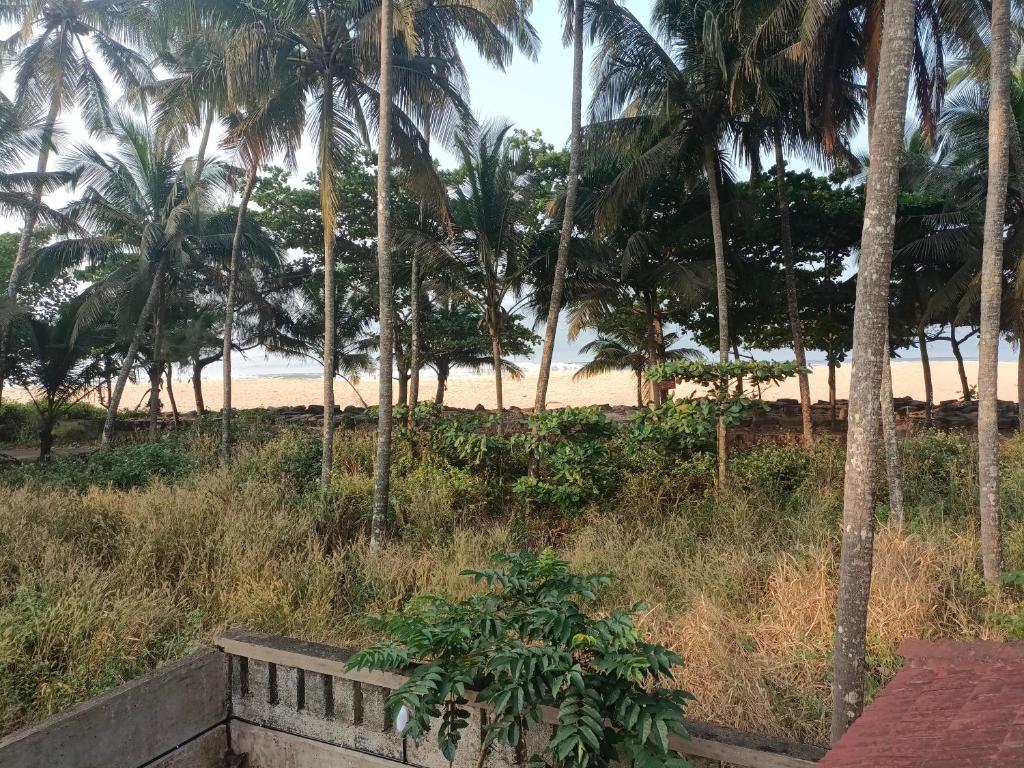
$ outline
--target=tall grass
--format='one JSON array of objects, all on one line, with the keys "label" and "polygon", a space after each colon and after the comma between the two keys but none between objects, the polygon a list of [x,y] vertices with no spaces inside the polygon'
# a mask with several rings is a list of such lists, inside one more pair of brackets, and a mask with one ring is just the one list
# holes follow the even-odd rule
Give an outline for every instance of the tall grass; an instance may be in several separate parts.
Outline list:
[{"label": "tall grass", "polygon": [[[530,516],[487,477],[399,445],[394,483],[395,537],[379,555],[371,557],[363,539],[372,499],[372,434],[349,434],[339,442],[337,479],[326,498],[317,489],[317,436],[291,430],[242,448],[230,470],[216,467],[212,439],[200,430],[147,449],[188,458],[170,471],[134,446],[114,452],[106,465],[89,460],[8,474],[0,508],[0,732],[35,720],[206,643],[231,625],[357,647],[373,639],[363,616],[396,608],[411,594],[432,590],[464,595],[472,586],[458,571],[481,564],[495,551],[552,543],[577,569],[607,571],[617,577],[604,606],[646,602],[642,626],[687,659],[679,683],[694,693],[693,716],[819,744],[826,739],[842,474],[842,450],[827,440],[809,453],[796,448],[762,448],[734,458],[734,489],[720,499],[709,490],[715,467],[704,458],[632,468],[620,492],[567,521],[551,516]],[[904,441],[909,526],[902,534],[887,525],[882,504],[868,640],[872,691],[877,690],[899,665],[895,650],[905,637],[1003,637],[1007,631],[996,615],[1011,609],[987,599],[978,564],[973,443],[963,436],[929,434]],[[1006,539],[1010,568],[1024,567],[1024,462],[1024,440],[1014,437],[1005,443]]]}]

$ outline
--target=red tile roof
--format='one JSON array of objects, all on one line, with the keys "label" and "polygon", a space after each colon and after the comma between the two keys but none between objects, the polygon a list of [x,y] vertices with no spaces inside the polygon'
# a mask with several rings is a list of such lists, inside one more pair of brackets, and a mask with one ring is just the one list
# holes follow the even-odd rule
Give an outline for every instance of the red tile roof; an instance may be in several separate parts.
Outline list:
[{"label": "red tile roof", "polygon": [[898,652],[908,662],[818,765],[822,768],[1024,768],[1024,643],[927,641],[913,640],[903,643]]}]

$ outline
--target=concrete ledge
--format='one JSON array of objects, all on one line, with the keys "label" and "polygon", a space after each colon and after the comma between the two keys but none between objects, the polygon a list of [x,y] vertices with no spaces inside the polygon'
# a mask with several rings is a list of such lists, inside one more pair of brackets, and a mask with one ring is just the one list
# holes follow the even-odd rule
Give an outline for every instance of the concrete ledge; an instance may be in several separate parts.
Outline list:
[{"label": "concrete ledge", "polygon": [[[139,768],[168,756],[174,750],[224,723],[228,715],[228,676],[227,657],[216,649],[208,649],[156,670],[53,717],[10,735],[0,741],[0,768]],[[166,763],[194,768],[206,768],[197,756],[192,763]],[[209,749],[216,737],[210,737],[205,746]]]}]

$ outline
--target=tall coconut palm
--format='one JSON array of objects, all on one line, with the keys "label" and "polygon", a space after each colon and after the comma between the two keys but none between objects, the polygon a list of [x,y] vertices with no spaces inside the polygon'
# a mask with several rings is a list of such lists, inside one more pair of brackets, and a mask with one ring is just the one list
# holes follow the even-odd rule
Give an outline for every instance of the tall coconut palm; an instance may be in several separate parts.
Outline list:
[{"label": "tall coconut palm", "polygon": [[184,164],[187,136],[182,131],[160,132],[132,117],[118,113],[111,116],[114,149],[107,154],[85,144],[74,149],[65,162],[85,190],[80,199],[67,206],[66,215],[92,231],[87,236],[63,240],[43,249],[46,257],[72,264],[86,260],[107,262],[112,268],[108,275],[88,289],[81,311],[85,323],[112,304],[118,304],[120,320],[130,322],[128,349],[110,399],[102,437],[102,446],[110,446],[115,417],[130,373],[134,367],[144,331],[153,318],[168,271],[189,260],[201,245],[201,235],[194,211],[209,208],[208,197],[224,178],[217,165],[208,164],[202,176],[196,177]]},{"label": "tall coconut palm", "polygon": [[[381,61],[379,5],[353,0],[283,2],[265,0],[247,5],[228,55],[229,85],[240,93],[256,93],[273,83],[292,120],[306,121],[308,103],[314,108],[309,123],[316,142],[324,241],[325,365],[323,383],[323,445],[321,480],[326,489],[332,475],[334,436],[334,361],[335,227],[338,200],[334,182],[340,164],[360,144],[368,144],[370,127],[379,127]],[[417,121],[428,108],[434,135],[445,141],[468,110],[446,71],[447,64],[406,53],[415,48],[407,43],[415,37],[411,15],[404,6],[396,27],[403,42],[393,59],[392,101],[399,103],[388,122],[392,149],[407,166],[417,168],[411,177],[439,198],[443,196],[430,169]]]},{"label": "tall coconut palm", "polygon": [[[418,55],[449,63],[451,76],[457,79],[456,84],[463,92],[466,87],[466,72],[459,43],[467,43],[475,47],[478,55],[491,65],[503,70],[511,61],[516,49],[535,60],[540,40],[527,18],[532,9],[532,0],[484,0],[469,4],[459,0],[416,0],[414,22]],[[410,277],[410,334],[409,425],[413,424],[419,393],[420,370],[423,363],[421,352],[421,334],[423,291],[421,285],[423,277],[418,252],[414,250],[411,256]],[[428,151],[431,143],[429,118],[422,128]],[[427,205],[421,202],[420,227],[425,224]]]},{"label": "tall coconut palm", "polygon": [[[38,179],[33,188],[32,200],[37,207],[44,193],[42,175],[46,172],[50,154],[54,149],[54,132],[61,112],[74,106],[79,109],[88,128],[94,132],[108,131],[113,125],[108,89],[99,72],[100,61],[123,89],[141,89],[152,77],[147,61],[139,52],[145,43],[141,32],[146,11],[143,3],[127,7],[118,0],[5,0],[0,6],[0,21],[17,23],[21,29],[4,43],[6,58],[12,60],[15,73],[16,101],[46,111],[36,168]],[[39,214],[38,207],[28,208],[7,290],[8,296],[15,297],[22,283],[30,245]]]},{"label": "tall coconut palm", "polygon": [[452,229],[452,239],[443,242],[421,233],[405,233],[409,245],[419,251],[422,257],[453,271],[452,286],[480,308],[490,341],[498,414],[503,413],[502,361],[504,332],[514,310],[506,305],[506,300],[519,295],[530,267],[536,259],[530,252],[526,229],[532,212],[530,196],[523,193],[531,183],[532,171],[524,167],[523,147],[511,140],[511,124],[489,123],[480,128],[469,129],[455,142],[461,165],[457,171],[460,180],[450,191],[449,215]]},{"label": "tall coconut palm", "polygon": [[374,496],[372,510],[370,544],[371,550],[378,550],[383,542],[388,514],[391,463],[391,441],[393,425],[393,407],[392,382],[394,362],[395,326],[390,220],[391,160],[393,53],[392,31],[394,11],[391,0],[381,0],[380,19],[380,64],[378,126],[377,201],[377,248],[379,305],[378,440],[376,457]]},{"label": "tall coconut palm", "polygon": [[584,32],[584,0],[560,0],[560,8],[565,21],[564,39],[571,42],[573,49],[573,69],[571,99],[571,123],[569,165],[561,230],[548,310],[534,407],[535,413],[545,410],[549,378],[559,317],[562,307],[569,253],[575,217],[582,162],[582,99]]},{"label": "tall coconut palm", "polygon": [[879,447],[880,405],[884,350],[878,339],[888,339],[889,291],[911,56],[914,45],[915,4],[909,0],[886,0],[886,18],[879,63],[879,74],[870,148],[872,161],[868,176],[855,309],[853,355],[856,362],[851,381],[845,473],[843,525],[833,670],[833,713],[830,740],[836,742],[863,710],[867,615],[872,569],[874,528],[875,476]]},{"label": "tall coconut palm", "polygon": [[999,490],[998,399],[997,383],[998,365],[998,348],[1001,326],[1001,302],[1005,217],[1009,171],[1009,155],[1011,116],[1009,87],[1013,54],[1010,37],[1010,0],[993,0],[991,5],[989,95],[988,175],[982,248],[978,399],[979,480],[983,568],[986,581],[991,585],[998,585],[1001,574],[1002,557]]},{"label": "tall coconut palm", "polygon": [[[686,158],[701,168],[707,186],[716,280],[719,362],[729,362],[730,347],[725,239],[722,223],[720,189],[723,172],[719,145],[731,126],[728,104],[729,71],[738,54],[738,41],[731,34],[736,26],[736,6],[724,0],[702,0],[696,3],[679,0],[656,0],[652,15],[657,37],[615,0],[596,0],[589,8],[591,29],[601,45],[596,66],[597,78],[591,116],[600,123],[593,132],[609,134],[622,144],[644,147],[606,192],[601,219],[612,217],[654,176]],[[718,423],[718,474],[721,487],[726,483],[727,441],[724,419]]]}]

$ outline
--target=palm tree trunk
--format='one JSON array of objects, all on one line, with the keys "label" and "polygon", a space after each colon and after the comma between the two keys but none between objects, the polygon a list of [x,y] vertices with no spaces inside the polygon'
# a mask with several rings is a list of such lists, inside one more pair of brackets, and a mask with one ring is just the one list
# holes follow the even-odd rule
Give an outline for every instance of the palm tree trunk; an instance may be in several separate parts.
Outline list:
[{"label": "palm tree trunk", "polygon": [[867,615],[872,572],[876,477],[879,446],[880,399],[884,359],[882,339],[888,338],[889,297],[900,167],[902,161],[910,59],[913,46],[915,6],[912,0],[888,0],[885,7],[886,23],[882,39],[876,101],[870,146],[872,162],[869,169],[856,296],[852,352],[855,362],[851,376],[844,489],[844,502],[833,674],[831,741],[834,745],[863,710]]},{"label": "palm tree trunk", "polygon": [[1017,382],[1018,414],[1018,431],[1024,432],[1024,340],[1018,340]]},{"label": "palm tree trunk", "polygon": [[173,423],[175,427],[180,426],[180,417],[175,398],[173,388],[173,363],[167,362],[165,368],[165,384],[168,397],[171,407]]},{"label": "palm tree trunk", "polygon": [[802,325],[799,314],[795,267],[795,256],[792,234],[791,218],[785,174],[786,165],[783,150],[781,130],[777,129],[774,136],[776,165],[776,177],[777,199],[780,218],[781,242],[783,258],[787,305],[792,336],[795,361],[801,369],[798,376],[801,409],[802,431],[802,440],[804,447],[810,447],[813,443],[813,433],[809,384],[809,378],[806,368],[806,354],[804,346]]},{"label": "palm tree trunk", "polygon": [[202,383],[202,366],[198,363],[193,363],[192,384],[196,406],[196,411],[199,416],[204,415],[206,411]]},{"label": "palm tree trunk", "polygon": [[925,388],[926,414],[926,422],[930,427],[932,423],[934,404],[934,388],[929,356],[927,336],[924,327],[918,329],[919,348]]},{"label": "palm tree trunk", "polygon": [[[718,185],[718,171],[715,146],[709,142],[705,146],[705,172],[707,179],[715,255],[717,306],[719,335],[719,362],[724,365],[728,363],[729,358],[728,292],[727,287],[724,236],[722,227]],[[724,490],[727,479],[727,434],[724,416],[720,416],[717,425],[718,477],[719,490]],[[719,386],[721,395],[726,394],[728,387],[728,379],[724,376]]]},{"label": "palm tree trunk", "polygon": [[39,461],[45,461],[51,457],[54,443],[53,429],[56,420],[52,407],[41,414],[39,435],[40,441],[40,446]]},{"label": "palm tree trunk", "polygon": [[[27,214],[9,280],[7,294],[10,298],[15,299],[23,281],[23,275],[31,242],[38,219],[38,207],[42,204],[43,184],[41,179],[37,179],[33,186],[32,205]],[[37,161],[36,172],[40,177],[46,172],[56,121],[62,108],[62,89],[55,86],[51,97],[49,110],[43,126],[41,147]]]},{"label": "palm tree trunk", "polygon": [[989,101],[988,178],[982,252],[978,398],[979,483],[983,572],[989,585],[998,585],[1002,568],[999,475],[998,395],[997,386],[1005,216],[1009,167],[1009,132],[1010,124],[1009,85],[1012,56],[1010,40],[1010,0],[993,0],[991,7],[991,35]]},{"label": "palm tree trunk", "polygon": [[[657,331],[657,325],[658,321],[655,308],[656,296],[652,291],[646,291],[644,295],[644,304],[646,324],[646,338],[648,367],[656,366],[659,362],[658,356]],[[662,393],[659,383],[651,381],[649,389],[650,401],[655,408],[662,404]]]},{"label": "palm tree trunk", "polygon": [[960,346],[960,342],[956,337],[956,328],[951,323],[950,330],[950,340],[952,352],[957,363],[958,374],[961,384],[963,398],[965,402],[970,402],[972,399],[969,382],[967,376],[963,357]]},{"label": "palm tree trunk", "polygon": [[880,399],[883,438],[885,442],[886,467],[889,490],[889,497],[891,520],[902,529],[904,521],[904,501],[902,485],[902,469],[894,410],[890,352],[889,345],[886,344],[883,356],[883,366]]},{"label": "palm tree trunk", "polygon": [[635,373],[636,379],[637,408],[642,409],[644,405],[643,398],[643,371],[638,369]]},{"label": "palm tree trunk", "polygon": [[378,550],[384,541],[389,508],[391,457],[391,443],[393,423],[392,380],[394,340],[394,303],[390,232],[391,147],[393,105],[392,101],[393,5],[392,0],[381,0],[381,20],[379,134],[377,181],[378,262],[380,327],[378,395],[379,412],[374,497],[372,512],[370,550]]},{"label": "palm tree trunk", "polygon": [[581,140],[582,110],[583,52],[584,45],[583,32],[584,0],[574,0],[572,8],[573,48],[573,71],[571,117],[570,159],[567,183],[565,205],[547,318],[534,409],[537,414],[545,410],[554,347],[560,312],[562,308],[567,268],[577,201],[582,152]]},{"label": "palm tree trunk", "polygon": [[[420,337],[421,325],[421,286],[419,258],[417,251],[413,249],[410,272],[410,347],[409,351],[410,365],[410,377],[408,385],[408,408],[407,425],[410,431],[415,427],[415,409],[419,401],[420,370],[422,366],[420,351],[421,341]],[[424,132],[424,141],[429,152],[431,136],[431,111],[428,104],[426,110]],[[419,208],[419,224],[422,231],[426,220],[426,204],[421,202]]]},{"label": "palm tree trunk", "polygon": [[336,205],[332,154],[330,142],[333,131],[334,94],[333,87],[333,76],[328,72],[325,76],[322,123],[320,141],[320,169],[321,209],[324,243],[324,333],[322,445],[321,486],[325,491],[329,488],[332,476],[335,420],[335,393],[334,389],[336,340],[335,303],[336,292],[335,283]]},{"label": "palm tree trunk", "polygon": [[211,106],[208,110],[203,125],[202,132],[196,158],[196,173],[197,177],[201,175],[205,167],[207,149],[215,114],[215,109]]},{"label": "palm tree trunk", "polygon": [[496,407],[499,420],[498,425],[499,434],[503,433],[503,416],[504,412],[503,403],[502,357],[502,347],[500,338],[497,331],[492,331],[491,335],[492,343],[492,362],[495,381]]},{"label": "palm tree trunk", "polygon": [[[410,328],[409,367],[408,393],[407,398],[409,407],[407,421],[409,428],[413,427],[415,420],[414,411],[419,400],[420,362],[420,298],[419,259],[414,249],[411,260],[410,271],[410,314],[409,318]],[[421,221],[423,220],[422,205],[421,206]]]},{"label": "palm tree trunk", "polygon": [[160,395],[163,373],[163,363],[154,361],[149,367],[148,373],[150,381],[148,409],[148,441],[155,442],[158,438],[161,413]]},{"label": "palm tree trunk", "polygon": [[437,384],[434,401],[436,405],[444,405],[447,378],[449,374],[449,367],[447,363],[437,362]]},{"label": "palm tree trunk", "polygon": [[223,333],[222,363],[223,369],[222,377],[223,397],[220,454],[223,463],[228,463],[231,457],[232,383],[232,367],[233,325],[235,309],[235,297],[239,265],[239,258],[247,208],[256,180],[258,163],[254,158],[250,164],[239,204],[232,244],[228,275],[228,284],[225,305],[225,315]]}]

